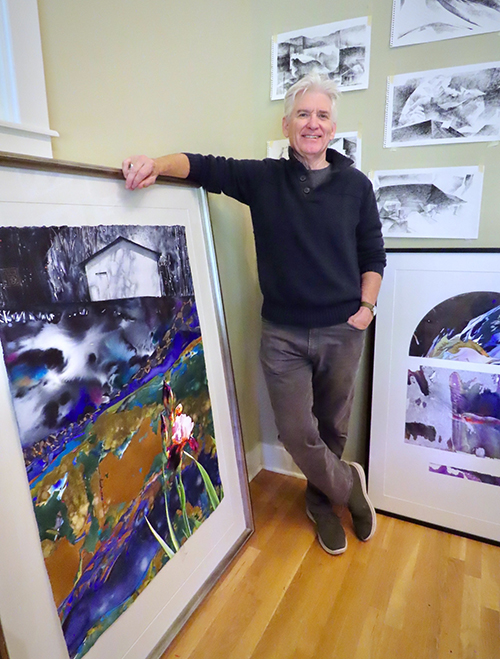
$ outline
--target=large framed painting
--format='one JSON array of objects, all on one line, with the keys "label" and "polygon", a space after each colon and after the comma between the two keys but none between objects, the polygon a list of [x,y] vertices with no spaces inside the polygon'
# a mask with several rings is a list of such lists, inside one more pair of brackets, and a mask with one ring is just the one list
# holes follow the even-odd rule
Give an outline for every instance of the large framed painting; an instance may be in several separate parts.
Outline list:
[{"label": "large framed painting", "polygon": [[389,251],[387,267],[379,299],[375,337],[375,353],[369,475],[369,493],[378,510],[500,543],[500,250],[436,250]]},{"label": "large framed painting", "polygon": [[205,192],[189,184],[165,180],[147,191],[127,192],[119,171],[4,155],[0,157],[0,346],[0,405],[2,425],[0,436],[0,618],[9,659],[141,659],[159,656],[252,532],[252,521],[232,373]]}]

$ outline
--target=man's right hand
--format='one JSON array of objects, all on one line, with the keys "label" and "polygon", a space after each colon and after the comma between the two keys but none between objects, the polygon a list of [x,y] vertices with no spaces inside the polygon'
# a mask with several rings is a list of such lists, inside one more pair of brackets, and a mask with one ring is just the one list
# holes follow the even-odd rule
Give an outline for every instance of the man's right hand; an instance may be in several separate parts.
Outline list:
[{"label": "man's right hand", "polygon": [[124,160],[122,164],[122,171],[126,181],[126,189],[132,190],[145,188],[155,183],[159,172],[156,166],[155,160],[143,155],[138,156],[133,156]]}]

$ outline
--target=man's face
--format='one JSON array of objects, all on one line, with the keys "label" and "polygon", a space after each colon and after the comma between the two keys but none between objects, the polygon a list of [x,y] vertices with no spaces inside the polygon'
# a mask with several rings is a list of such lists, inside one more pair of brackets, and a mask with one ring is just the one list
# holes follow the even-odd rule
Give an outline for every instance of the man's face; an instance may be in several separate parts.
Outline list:
[{"label": "man's face", "polygon": [[336,126],[332,118],[332,107],[330,99],[322,92],[310,91],[297,96],[290,117],[284,117],[282,125],[284,134],[289,140],[294,151],[307,161],[316,160],[325,153],[329,143],[335,134]]}]

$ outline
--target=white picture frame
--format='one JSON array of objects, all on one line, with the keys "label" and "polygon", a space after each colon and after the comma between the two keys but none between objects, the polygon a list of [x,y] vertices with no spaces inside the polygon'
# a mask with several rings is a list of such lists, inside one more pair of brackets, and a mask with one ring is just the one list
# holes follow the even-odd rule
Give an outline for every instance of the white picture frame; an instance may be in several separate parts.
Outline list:
[{"label": "white picture frame", "polygon": [[[203,342],[207,377],[217,446],[218,463],[224,494],[220,503],[173,557],[158,572],[137,598],[102,634],[84,656],[88,659],[139,659],[159,657],[253,531],[247,478],[232,371],[206,196],[202,189],[184,182],[164,179],[148,191],[127,192],[119,170],[2,154],[0,158],[0,203],[4,225],[17,227],[108,225],[180,225],[184,227]],[[0,359],[0,403],[3,425],[0,441],[0,518],[4,530],[0,547],[0,618],[9,659],[68,659],[68,652],[44,563],[4,362]]]},{"label": "white picture frame", "polygon": [[500,382],[500,360],[498,356],[498,343],[484,341],[493,316],[500,314],[500,250],[410,250],[388,250],[388,261],[379,298],[376,326],[369,469],[369,493],[374,506],[380,511],[496,542],[500,542],[500,424],[483,409],[477,407],[478,402],[499,398],[495,383]]}]

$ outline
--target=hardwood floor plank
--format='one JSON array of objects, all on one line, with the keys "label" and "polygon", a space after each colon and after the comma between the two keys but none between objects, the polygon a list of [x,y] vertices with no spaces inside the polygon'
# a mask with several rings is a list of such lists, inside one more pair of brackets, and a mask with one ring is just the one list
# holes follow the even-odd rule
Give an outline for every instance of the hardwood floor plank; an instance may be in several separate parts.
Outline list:
[{"label": "hardwood floor plank", "polygon": [[465,574],[463,595],[460,637],[462,644],[463,659],[479,658],[478,651],[481,641],[481,586],[479,578]]},{"label": "hardwood floor plank", "polygon": [[457,558],[448,558],[446,569],[442,582],[442,610],[440,615],[441,621],[439,640],[438,659],[462,659],[462,647],[460,638],[462,607],[462,600],[464,584],[465,568],[465,561]]},{"label": "hardwood floor plank", "polygon": [[404,565],[398,573],[388,604],[384,619],[384,623],[396,629],[403,629],[405,619],[406,607],[409,598],[409,594],[412,587],[417,560],[420,547],[419,543],[420,539],[416,537],[410,544],[409,549],[409,553],[405,555],[403,546],[401,555],[405,557]]},{"label": "hardwood floor plank", "polygon": [[333,603],[340,590],[351,559],[347,553],[341,556],[330,556],[322,550],[317,541],[313,541],[309,550],[295,576],[273,619],[268,626],[264,635],[253,654],[251,659],[267,659],[271,657],[288,658],[311,657],[311,645],[315,643],[321,632],[325,629]]},{"label": "hardwood floor plank", "polygon": [[474,540],[468,540],[466,547],[465,570],[467,575],[478,578],[481,578],[482,564],[482,543]]},{"label": "hardwood floor plank", "polygon": [[500,659],[500,548],[385,516],[379,514],[377,534],[367,543],[359,542],[354,536],[349,514],[344,512],[342,518],[348,539],[347,552],[340,556],[330,556],[323,551],[316,540],[314,528],[304,513],[304,481],[262,471],[251,484],[256,531],[236,560],[164,654],[164,659],[407,659]]},{"label": "hardwood floor plank", "polygon": [[500,635],[500,614],[497,610],[493,610],[483,607],[481,613],[481,623],[480,644],[477,656],[483,659],[498,659],[500,652],[499,633]]},{"label": "hardwood floor plank", "polygon": [[226,573],[210,594],[210,606],[200,606],[189,621],[189,633],[180,633],[170,646],[169,651],[169,656],[186,658],[191,657],[201,639],[205,638],[210,628],[214,623],[229,599],[239,590],[242,580],[246,578],[249,570],[260,553],[255,547],[247,546],[236,559],[230,571]]},{"label": "hardwood floor plank", "polygon": [[481,599],[483,607],[491,609],[498,612],[500,611],[500,572],[498,563],[499,559],[498,552],[498,548],[487,544],[482,544],[482,567],[481,590]]}]

